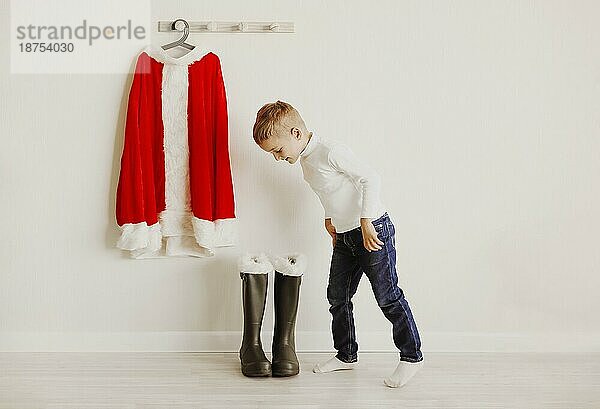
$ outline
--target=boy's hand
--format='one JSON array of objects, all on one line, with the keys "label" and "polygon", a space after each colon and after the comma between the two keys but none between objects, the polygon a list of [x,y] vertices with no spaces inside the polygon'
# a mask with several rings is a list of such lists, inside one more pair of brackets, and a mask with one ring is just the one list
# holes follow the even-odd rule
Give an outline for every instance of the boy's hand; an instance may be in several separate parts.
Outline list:
[{"label": "boy's hand", "polygon": [[361,228],[363,239],[363,243],[365,248],[369,251],[376,251],[381,249],[384,243],[377,237],[377,233],[374,226],[369,218],[361,218]]},{"label": "boy's hand", "polygon": [[335,226],[331,223],[331,218],[327,218],[326,220],[325,218],[325,227],[328,233],[331,235],[332,239],[332,245],[335,246],[336,232]]}]

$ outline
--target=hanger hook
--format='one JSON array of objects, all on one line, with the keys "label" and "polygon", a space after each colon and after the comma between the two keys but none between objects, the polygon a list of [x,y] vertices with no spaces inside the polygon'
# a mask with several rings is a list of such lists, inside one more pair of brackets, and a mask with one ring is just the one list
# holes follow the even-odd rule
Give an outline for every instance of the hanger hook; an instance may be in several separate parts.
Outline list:
[{"label": "hanger hook", "polygon": [[179,18],[173,21],[171,25],[171,29],[174,30],[179,31],[176,26],[177,22],[183,22],[184,26],[183,32],[183,36],[176,43],[180,44],[184,43],[187,38],[189,34],[189,23],[184,19]]}]

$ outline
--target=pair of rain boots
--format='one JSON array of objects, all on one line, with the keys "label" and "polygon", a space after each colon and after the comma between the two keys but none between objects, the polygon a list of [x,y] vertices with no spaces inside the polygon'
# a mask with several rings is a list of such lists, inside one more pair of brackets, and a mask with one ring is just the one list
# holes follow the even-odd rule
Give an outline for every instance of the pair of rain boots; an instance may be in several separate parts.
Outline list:
[{"label": "pair of rain boots", "polygon": [[[295,327],[298,305],[301,278],[306,266],[305,257],[301,254],[294,254],[282,256],[267,256],[263,253],[255,255],[245,255],[240,258],[238,265],[242,282],[242,299],[244,323],[242,344],[239,353],[242,374],[248,377],[260,377],[269,376],[280,377],[293,376],[299,374],[299,364],[295,350]],[[266,358],[261,341],[261,331],[267,295],[268,279],[270,271],[274,271],[274,308],[275,318],[272,347],[272,363]]]}]

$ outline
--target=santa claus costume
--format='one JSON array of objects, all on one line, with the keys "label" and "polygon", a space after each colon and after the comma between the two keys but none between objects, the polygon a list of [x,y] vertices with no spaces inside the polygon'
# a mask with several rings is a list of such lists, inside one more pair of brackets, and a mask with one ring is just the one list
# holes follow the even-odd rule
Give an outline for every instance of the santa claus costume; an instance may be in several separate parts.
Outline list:
[{"label": "santa claus costume", "polygon": [[217,55],[197,46],[182,57],[173,57],[160,47],[149,45],[138,56],[128,101],[124,142],[116,199],[116,221],[122,232],[116,247],[129,251],[132,258],[158,258],[170,256],[213,256],[215,247],[235,245],[236,238],[234,194],[229,156],[227,102],[220,61]]}]

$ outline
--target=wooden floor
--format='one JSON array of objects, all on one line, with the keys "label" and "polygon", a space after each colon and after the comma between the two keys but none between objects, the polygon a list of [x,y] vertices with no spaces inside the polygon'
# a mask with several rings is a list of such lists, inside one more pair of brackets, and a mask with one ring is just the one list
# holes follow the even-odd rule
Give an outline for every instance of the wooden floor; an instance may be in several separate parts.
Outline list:
[{"label": "wooden floor", "polygon": [[329,354],[300,354],[301,374],[288,378],[246,378],[240,373],[237,353],[43,353],[0,353],[0,409],[40,408],[49,409],[130,408],[276,408],[280,409],[309,408],[520,408],[600,409],[600,355],[542,354],[426,354],[423,369],[404,388],[390,389],[383,384],[382,379],[394,370],[397,357],[392,353],[361,353],[359,369],[326,374],[315,374],[311,371],[313,363],[329,358]]}]

